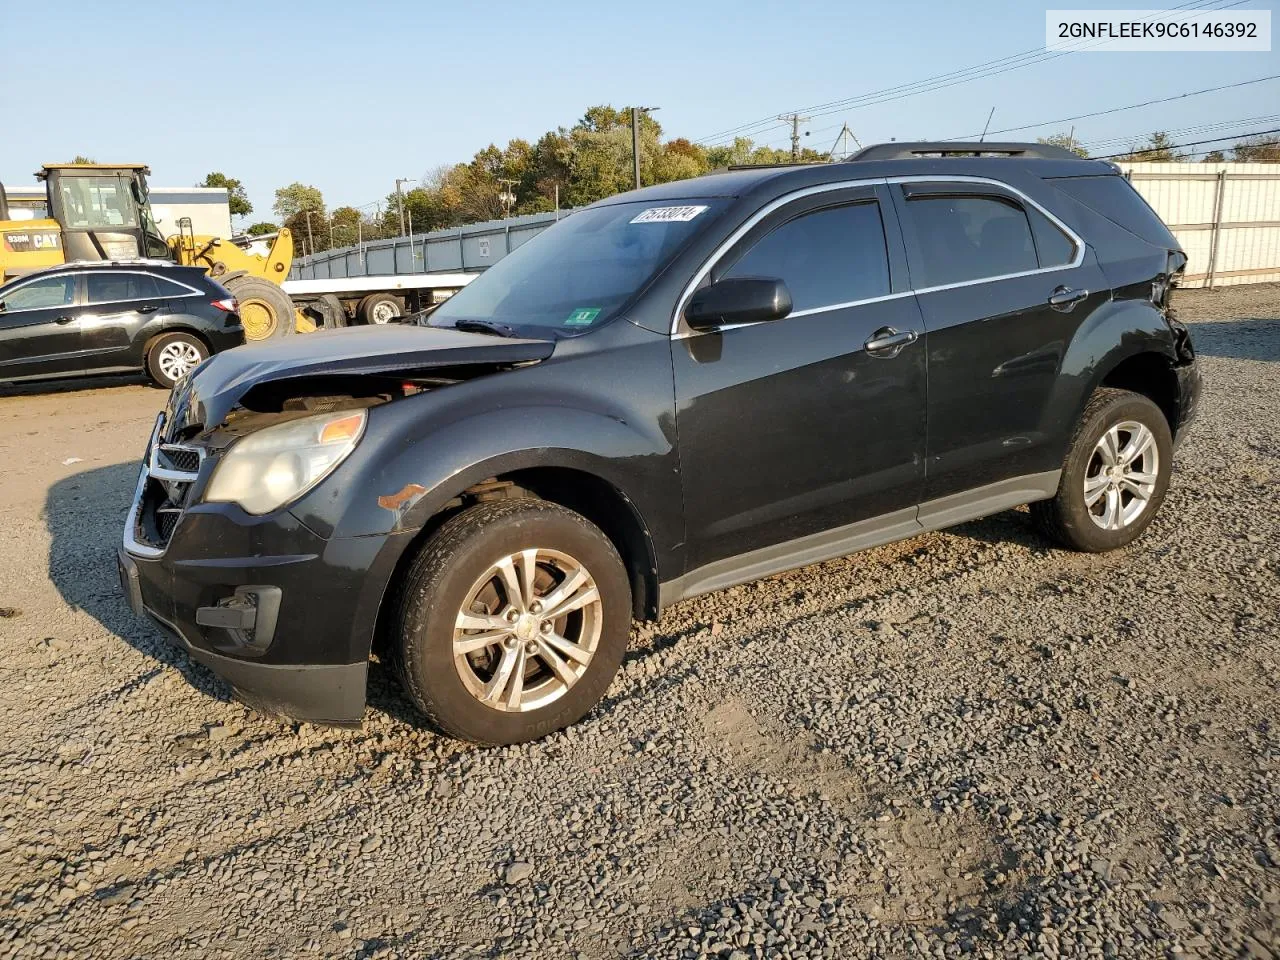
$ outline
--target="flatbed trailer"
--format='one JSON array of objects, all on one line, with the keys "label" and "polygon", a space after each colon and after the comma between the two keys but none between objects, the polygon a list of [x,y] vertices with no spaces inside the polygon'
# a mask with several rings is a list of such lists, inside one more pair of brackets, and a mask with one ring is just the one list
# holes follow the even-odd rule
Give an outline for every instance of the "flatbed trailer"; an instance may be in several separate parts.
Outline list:
[{"label": "flatbed trailer", "polygon": [[297,307],[312,315],[317,315],[325,327],[343,326],[349,323],[388,323],[444,300],[476,278],[478,273],[449,272],[394,275],[380,275],[286,280],[280,285]]}]

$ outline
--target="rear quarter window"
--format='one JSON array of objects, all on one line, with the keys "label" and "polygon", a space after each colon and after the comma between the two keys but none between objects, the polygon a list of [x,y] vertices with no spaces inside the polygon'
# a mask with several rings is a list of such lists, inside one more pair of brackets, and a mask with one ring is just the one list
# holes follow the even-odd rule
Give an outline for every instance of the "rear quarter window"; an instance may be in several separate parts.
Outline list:
[{"label": "rear quarter window", "polygon": [[1163,248],[1178,249],[1178,243],[1161,219],[1125,178],[1119,175],[1061,178],[1048,181],[1056,188],[1100,215],[1147,242]]}]

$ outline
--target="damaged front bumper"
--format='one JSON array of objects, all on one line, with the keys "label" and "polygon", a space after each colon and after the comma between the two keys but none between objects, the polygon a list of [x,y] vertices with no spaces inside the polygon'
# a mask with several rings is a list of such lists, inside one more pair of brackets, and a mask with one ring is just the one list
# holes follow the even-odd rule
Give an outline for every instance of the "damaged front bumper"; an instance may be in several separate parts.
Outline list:
[{"label": "damaged front bumper", "polygon": [[[160,419],[147,449],[117,562],[121,588],[135,613],[150,618],[177,645],[230,684],[237,699],[264,712],[312,722],[346,726],[359,724],[364,711],[368,660],[383,593],[410,534],[323,539],[286,510],[264,517],[249,515],[234,504],[198,503],[198,494],[214,465],[201,452],[198,467],[182,459],[185,448],[160,443],[164,418]],[[177,519],[165,519],[164,512],[175,510]]]}]

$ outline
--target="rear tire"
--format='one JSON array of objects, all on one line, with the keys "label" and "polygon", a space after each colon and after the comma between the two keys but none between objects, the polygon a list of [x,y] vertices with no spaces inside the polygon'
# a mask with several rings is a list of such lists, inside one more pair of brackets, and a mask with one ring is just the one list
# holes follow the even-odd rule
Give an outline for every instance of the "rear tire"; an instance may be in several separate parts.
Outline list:
[{"label": "rear tire", "polygon": [[1063,468],[1056,497],[1029,505],[1033,519],[1044,534],[1067,548],[1087,552],[1103,552],[1128,545],[1140,537],[1153,520],[1167,492],[1172,468],[1172,439],[1168,421],[1158,406],[1144,395],[1112,388],[1100,388],[1090,399],[1082,415]]},{"label": "rear tire", "polygon": [[295,308],[289,297],[282,288],[266,279],[250,276],[239,276],[223,284],[237,299],[239,312],[244,328],[246,341],[252,342],[291,335],[295,328]]},{"label": "rear tire", "polygon": [[361,300],[357,309],[358,320],[365,324],[385,324],[400,319],[404,314],[404,307],[400,299],[389,293],[375,293],[368,295]]},{"label": "rear tire", "polygon": [[627,646],[631,622],[631,593],[627,572],[612,542],[588,520],[558,504],[532,499],[483,502],[452,517],[426,543],[404,577],[394,602],[390,645],[405,692],[432,723],[449,736],[491,746],[533,740],[574,723],[598,703],[616,673]]},{"label": "rear tire", "polygon": [[344,307],[341,301],[335,294],[323,294],[316,300],[315,308],[321,315],[325,329],[335,329],[347,326],[348,318]]},{"label": "rear tire", "polygon": [[149,346],[146,357],[147,372],[157,385],[170,390],[176,382],[210,356],[208,347],[198,338],[187,333],[173,332],[160,335]]}]

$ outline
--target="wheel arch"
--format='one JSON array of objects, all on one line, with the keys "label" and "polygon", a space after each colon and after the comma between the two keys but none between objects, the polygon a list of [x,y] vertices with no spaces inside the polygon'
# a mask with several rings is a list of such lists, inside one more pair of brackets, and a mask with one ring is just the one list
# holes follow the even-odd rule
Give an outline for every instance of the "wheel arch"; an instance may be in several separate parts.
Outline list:
[{"label": "wheel arch", "polygon": [[595,471],[583,467],[543,462],[527,464],[506,458],[470,472],[466,479],[459,479],[402,550],[387,581],[378,611],[373,640],[374,650],[386,650],[396,590],[423,547],[448,519],[475,504],[487,500],[529,497],[556,503],[576,512],[601,529],[614,546],[626,567],[632,590],[632,616],[636,619],[657,619],[659,594],[656,550],[651,532],[634,501],[616,484]]}]

